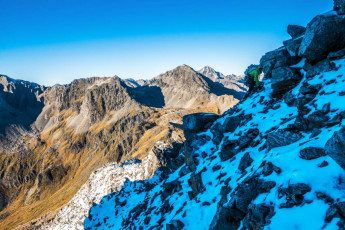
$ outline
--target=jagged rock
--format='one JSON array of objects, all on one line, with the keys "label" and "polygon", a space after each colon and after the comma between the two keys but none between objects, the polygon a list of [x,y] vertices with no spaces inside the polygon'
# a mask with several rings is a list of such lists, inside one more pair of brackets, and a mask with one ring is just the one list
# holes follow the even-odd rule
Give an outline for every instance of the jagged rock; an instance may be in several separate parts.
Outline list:
[{"label": "jagged rock", "polygon": [[261,204],[254,204],[249,206],[247,214],[243,220],[243,227],[246,229],[254,230],[258,229],[262,229],[271,222],[270,221],[269,219],[274,215],[274,207],[272,206],[267,206],[267,205],[263,203]]},{"label": "jagged rock", "polygon": [[322,162],[317,166],[321,168],[324,167],[328,166],[328,162],[326,161],[324,161]]},{"label": "jagged rock", "polygon": [[338,202],[337,205],[340,215],[345,218],[345,202]]},{"label": "jagged rock", "polygon": [[275,173],[279,174],[281,173],[281,169],[273,164],[274,163],[269,162],[265,162],[262,173],[264,176],[268,176],[272,174],[273,172],[277,172]]},{"label": "jagged rock", "polygon": [[265,74],[265,78],[269,78],[271,77],[271,73],[273,69],[281,67],[284,67],[296,64],[301,60],[299,57],[292,57],[286,49],[287,48],[282,48],[266,53],[260,60],[260,65],[263,69],[263,71]]},{"label": "jagged rock", "polygon": [[322,192],[316,192],[316,197],[321,200],[323,200],[325,203],[332,204],[334,201],[335,200],[328,195]]},{"label": "jagged rock", "polygon": [[303,39],[301,36],[300,38],[292,39],[285,41],[283,43],[285,47],[291,56],[298,56],[298,51],[300,46]]},{"label": "jagged rock", "polygon": [[242,150],[244,148],[248,147],[252,142],[259,134],[259,130],[256,128],[252,129],[249,129],[247,133],[246,134],[241,136],[238,140],[237,145],[238,143],[238,150]]},{"label": "jagged rock", "polygon": [[340,130],[334,133],[332,137],[328,140],[325,146],[325,150],[327,154],[328,155],[334,159],[341,167],[345,169],[345,127],[343,126]]},{"label": "jagged rock", "polygon": [[334,0],[334,10],[336,10],[337,11],[339,15],[341,15],[345,14],[345,0]]},{"label": "jagged rock", "polygon": [[230,200],[229,204],[223,205],[218,206],[217,212],[213,219],[209,229],[216,230],[229,229],[233,230],[237,229],[240,225],[240,221],[246,216],[247,211],[250,204],[260,193],[260,188],[262,181],[256,177],[252,177],[238,185]]},{"label": "jagged rock", "polygon": [[186,133],[195,133],[201,131],[207,123],[212,122],[219,118],[219,115],[214,114],[200,113],[197,113],[193,114],[187,115],[183,117],[183,128]]},{"label": "jagged rock", "polygon": [[201,172],[197,173],[198,174],[193,173],[188,181],[189,186],[191,187],[192,191],[191,193],[188,193],[190,199],[194,199],[195,196],[199,194],[202,190],[204,186],[203,185],[202,181]]},{"label": "jagged rock", "polygon": [[298,84],[302,78],[302,77],[298,69],[287,67],[280,67],[280,68],[273,69],[271,78],[272,78],[271,82],[272,88],[273,89],[272,96],[278,98],[283,96],[283,94],[284,94],[290,90]]},{"label": "jagged rock", "polygon": [[320,135],[322,131],[320,129],[314,128],[312,131],[312,133],[310,137],[311,138],[313,138],[319,135],[319,133]]},{"label": "jagged rock", "polygon": [[330,112],[330,108],[331,104],[329,101],[328,103],[324,104],[321,110],[321,113],[322,111],[325,115],[326,114]]},{"label": "jagged rock", "polygon": [[234,132],[241,122],[241,116],[239,115],[237,116],[233,116],[227,117],[224,121],[223,125],[221,126],[224,133],[229,132]]},{"label": "jagged rock", "polygon": [[184,223],[182,221],[178,220],[173,220],[171,221],[170,222],[170,223],[166,225],[166,229],[169,230],[182,230],[184,227]]},{"label": "jagged rock", "polygon": [[293,38],[296,38],[301,36],[305,34],[306,28],[302,26],[298,25],[288,25],[287,30],[288,34]]},{"label": "jagged rock", "polygon": [[311,85],[306,82],[304,82],[302,86],[300,88],[299,92],[303,95],[311,94],[316,95],[318,91],[318,89],[313,85]]},{"label": "jagged rock", "polygon": [[308,63],[303,66],[303,68],[306,72],[306,76],[307,78],[311,78],[322,73],[330,71],[334,69],[335,67],[334,63],[330,62],[328,59],[324,59],[312,65],[313,64]]},{"label": "jagged rock", "polygon": [[238,168],[240,171],[244,171],[246,168],[250,166],[253,161],[253,159],[251,158],[249,153],[245,153],[241,159],[239,164]]},{"label": "jagged rock", "polygon": [[324,156],[326,156],[325,150],[323,148],[309,147],[308,148],[302,149],[300,152],[300,158],[307,160],[317,159],[318,158]]},{"label": "jagged rock", "polygon": [[166,198],[167,198],[173,194],[181,190],[182,189],[181,184],[178,180],[176,180],[171,182],[165,183],[164,183],[162,187],[164,188],[163,193],[162,191],[161,197],[162,201],[166,200]]},{"label": "jagged rock", "polygon": [[225,140],[221,148],[220,155],[219,155],[222,161],[224,161],[228,160],[234,156],[237,152],[235,149],[237,146],[237,141],[235,140]]},{"label": "jagged rock", "polygon": [[283,188],[279,190],[279,195],[278,195],[280,198],[285,195],[286,197],[286,201],[288,202],[280,204],[280,208],[290,208],[294,206],[297,206],[302,204],[304,200],[304,194],[311,191],[311,188],[307,185],[302,183],[298,183],[296,184],[292,184],[287,188]]},{"label": "jagged rock", "polygon": [[290,131],[282,130],[278,130],[267,135],[266,144],[269,150],[273,148],[289,145],[296,142],[302,138],[303,137],[302,135],[298,133],[294,133]]},{"label": "jagged rock", "polygon": [[300,47],[299,52],[299,56],[304,57],[313,62],[316,62],[325,58],[331,51],[335,51],[344,48],[345,44],[345,17],[334,14],[317,15],[307,26],[306,32]]},{"label": "jagged rock", "polygon": [[326,223],[330,223],[335,216],[336,218],[339,214],[338,215],[338,210],[336,206],[337,205],[331,205],[327,211],[326,214],[325,221]]},{"label": "jagged rock", "polygon": [[321,128],[327,125],[327,123],[330,119],[330,117],[325,114],[321,111],[316,111],[307,117],[308,123],[308,129],[311,130],[315,128]]}]

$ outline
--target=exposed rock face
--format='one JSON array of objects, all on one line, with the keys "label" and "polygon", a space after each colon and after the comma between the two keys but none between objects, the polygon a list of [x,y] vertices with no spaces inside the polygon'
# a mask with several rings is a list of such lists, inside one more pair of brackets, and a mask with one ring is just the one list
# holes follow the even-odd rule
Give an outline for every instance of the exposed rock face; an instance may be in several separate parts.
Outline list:
[{"label": "exposed rock face", "polygon": [[331,139],[329,139],[325,147],[325,149],[326,153],[334,159],[341,167],[345,169],[345,129],[343,126],[343,128],[339,130],[340,131],[334,133]]},{"label": "exposed rock face", "polygon": [[285,47],[283,47],[276,50],[266,53],[260,60],[260,65],[263,69],[264,74],[265,72],[265,77],[270,78],[271,76],[272,71],[277,68],[284,67],[296,64],[300,61],[300,58],[291,56]]},{"label": "exposed rock face", "polygon": [[300,73],[297,69],[286,67],[280,67],[280,68],[273,69],[271,78],[272,78],[271,82],[273,91],[272,95],[275,97],[281,97],[287,92],[293,88],[301,81],[302,77]]},{"label": "exposed rock face", "polygon": [[19,80],[15,80],[3,75],[0,78],[0,148],[0,152],[6,152],[8,153],[18,151],[23,145],[22,141],[23,137],[31,130],[31,126],[41,112],[44,105],[44,101],[42,94],[46,88],[38,85],[37,84]]},{"label": "exposed rock face", "polygon": [[345,47],[345,17],[334,14],[328,14],[324,15],[319,15],[314,18],[308,25],[303,40],[299,49],[299,56],[304,57],[313,62],[319,61],[323,59],[327,56],[329,52],[334,51],[341,49]]},{"label": "exposed rock face", "polygon": [[199,70],[198,72],[215,82],[220,84],[225,87],[236,91],[240,93],[245,93],[247,89],[247,88],[244,83],[244,77],[243,75],[239,76],[233,75],[225,75],[219,72],[208,66],[206,66]]},{"label": "exposed rock face", "polygon": [[173,107],[190,109],[204,106],[207,107],[210,103],[214,107],[218,107],[218,111],[214,111],[217,113],[221,113],[225,111],[229,108],[238,103],[238,101],[243,97],[243,92],[239,92],[235,90],[223,87],[197,72],[187,65],[183,65],[172,70],[160,75],[147,83],[146,86],[151,87],[158,87],[164,98],[164,103],[163,107],[169,108]]},{"label": "exposed rock face", "polygon": [[294,57],[294,56],[298,56],[298,54],[299,48],[302,42],[303,38],[302,37],[298,37],[300,38],[292,39],[288,40],[283,42],[283,43],[290,55]]}]

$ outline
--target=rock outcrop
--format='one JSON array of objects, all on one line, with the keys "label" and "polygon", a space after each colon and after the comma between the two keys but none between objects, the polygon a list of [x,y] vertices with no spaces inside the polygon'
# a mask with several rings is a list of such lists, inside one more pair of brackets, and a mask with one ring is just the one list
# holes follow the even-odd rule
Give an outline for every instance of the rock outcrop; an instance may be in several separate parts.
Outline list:
[{"label": "rock outcrop", "polygon": [[299,56],[307,58],[310,62],[316,62],[326,58],[328,54],[332,51],[340,50],[345,47],[345,17],[338,15],[335,13],[329,13],[322,15],[316,16],[308,25],[303,39],[299,49]]}]

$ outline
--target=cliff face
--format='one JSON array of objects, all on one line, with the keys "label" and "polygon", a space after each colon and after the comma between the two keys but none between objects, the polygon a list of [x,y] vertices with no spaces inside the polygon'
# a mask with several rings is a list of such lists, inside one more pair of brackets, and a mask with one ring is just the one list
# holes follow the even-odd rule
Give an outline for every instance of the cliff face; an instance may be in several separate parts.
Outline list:
[{"label": "cliff face", "polygon": [[[183,126],[186,139],[183,146],[175,150],[181,154],[171,156],[165,151],[165,156],[172,162],[178,162],[178,169],[168,168],[168,173],[161,169],[156,170],[156,176],[149,180],[132,182],[128,181],[123,185],[121,191],[109,194],[91,208],[88,216],[84,221],[84,228],[89,229],[130,229],[134,228],[151,229],[344,229],[345,223],[345,153],[345,104],[343,103],[345,94],[345,37],[338,32],[345,28],[342,24],[345,17],[337,4],[337,10],[318,16],[309,23],[306,28],[298,26],[289,26],[288,31],[292,38],[284,43],[283,47],[265,54],[259,62],[265,73],[261,88],[254,92],[245,100],[219,117],[211,114],[193,114],[183,117]],[[179,157],[183,157],[184,161],[179,162]]]},{"label": "cliff face", "polygon": [[[94,170],[110,163],[120,163],[133,159],[144,160],[161,145],[168,145],[181,142],[184,137],[181,128],[182,116],[195,112],[218,112],[229,108],[239,100],[224,89],[224,95],[216,95],[210,91],[212,82],[203,81],[203,88],[198,89],[199,85],[191,84],[203,78],[188,66],[188,71],[179,71],[180,67],[171,72],[175,78],[169,80],[170,74],[159,78],[168,84],[147,84],[134,87],[117,77],[78,79],[67,85],[58,85],[47,88],[22,81],[12,80],[6,77],[1,78],[0,99],[7,103],[0,103],[9,109],[0,111],[0,117],[13,116],[14,120],[6,121],[6,131],[1,132],[0,167],[0,225],[5,229],[11,229],[18,225],[27,223],[39,217],[43,217],[21,227],[26,228],[38,228],[48,221],[55,223],[54,215],[69,202],[88,179]],[[87,211],[99,198],[90,197],[85,209],[75,212],[80,224]],[[181,103],[172,104],[170,90],[179,95],[187,95],[188,107]],[[166,166],[167,162],[160,157],[157,164],[145,164],[145,170],[151,172],[157,167]],[[193,96],[186,93],[190,89],[204,96],[197,102],[192,101]],[[63,213],[57,218],[62,222],[69,223],[73,215],[62,219]],[[78,207],[71,204],[60,212],[65,213],[73,207]],[[105,188],[100,194],[105,195],[111,190]],[[143,179],[151,177],[154,173],[148,173]],[[214,103],[220,98],[222,103]],[[199,105],[208,104],[205,108]]]}]

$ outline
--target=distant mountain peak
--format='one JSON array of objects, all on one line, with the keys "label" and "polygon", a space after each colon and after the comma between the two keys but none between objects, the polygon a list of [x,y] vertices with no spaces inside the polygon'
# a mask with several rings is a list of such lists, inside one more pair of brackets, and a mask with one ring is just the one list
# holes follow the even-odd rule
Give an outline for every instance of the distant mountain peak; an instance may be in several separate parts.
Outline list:
[{"label": "distant mountain peak", "polygon": [[211,67],[210,66],[206,66],[204,67],[200,70],[198,72],[213,80],[214,81],[216,81],[218,79],[224,79],[225,75],[217,71]]}]

